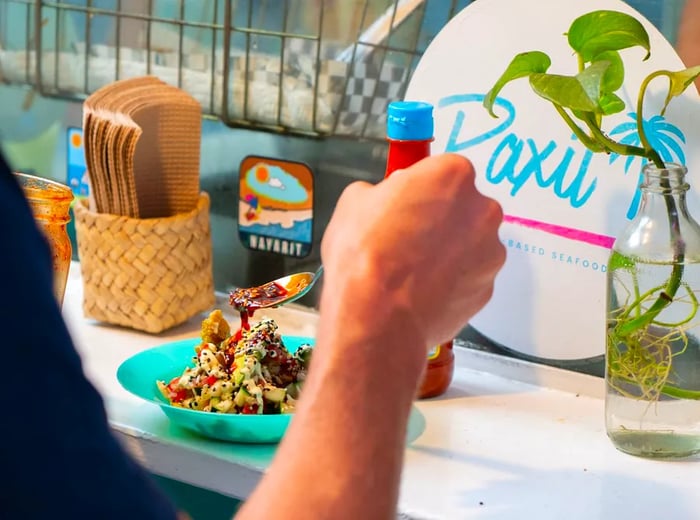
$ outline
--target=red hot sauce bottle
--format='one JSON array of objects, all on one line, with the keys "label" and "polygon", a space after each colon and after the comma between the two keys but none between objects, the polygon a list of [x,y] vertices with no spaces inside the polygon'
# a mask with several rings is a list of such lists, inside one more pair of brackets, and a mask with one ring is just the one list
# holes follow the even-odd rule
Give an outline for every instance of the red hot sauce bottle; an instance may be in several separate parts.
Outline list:
[{"label": "red hot sauce bottle", "polygon": [[[385,178],[389,176],[395,171],[406,168],[426,157],[431,156],[431,144],[434,137],[433,106],[427,103],[412,101],[399,101],[390,103],[388,108],[387,131],[387,138],[389,145]],[[452,381],[454,370],[454,361],[453,340],[431,348],[428,357],[426,370],[418,392],[418,398],[426,398],[433,397],[443,394],[447,389]]]}]

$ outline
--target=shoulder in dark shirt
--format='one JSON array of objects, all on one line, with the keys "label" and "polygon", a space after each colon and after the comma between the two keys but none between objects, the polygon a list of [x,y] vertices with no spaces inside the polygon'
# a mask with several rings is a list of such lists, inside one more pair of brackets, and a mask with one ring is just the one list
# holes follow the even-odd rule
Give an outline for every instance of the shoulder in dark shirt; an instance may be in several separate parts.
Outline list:
[{"label": "shoulder in dark shirt", "polygon": [[84,375],[80,361],[52,293],[52,271],[48,245],[35,225],[28,205],[18,184],[4,160],[0,155],[0,222],[2,227],[3,245],[0,257],[0,329],[3,335],[3,359],[4,417],[0,440],[0,459],[6,479],[0,490],[0,517],[12,519],[48,518],[93,519],[173,519],[177,516],[172,505],[154,484],[142,468],[127,456],[111,433],[101,397]]}]

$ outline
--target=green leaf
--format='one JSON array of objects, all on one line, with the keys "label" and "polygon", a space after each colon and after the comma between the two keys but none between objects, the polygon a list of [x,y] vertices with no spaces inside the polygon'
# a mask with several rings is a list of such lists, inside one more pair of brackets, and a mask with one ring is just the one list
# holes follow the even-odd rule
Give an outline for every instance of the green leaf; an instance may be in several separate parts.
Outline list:
[{"label": "green leaf", "polygon": [[623,100],[613,93],[608,93],[602,95],[599,101],[599,104],[603,114],[605,115],[609,115],[621,112],[625,110],[626,106]]},{"label": "green leaf", "polygon": [[580,120],[585,122],[588,121],[590,112],[578,110],[573,110],[572,112],[574,116]]},{"label": "green leaf", "polygon": [[585,112],[594,112],[598,109],[597,100],[590,97],[577,77],[546,74],[539,73],[530,75],[530,83],[534,91],[542,97],[556,104],[573,110],[577,110]]},{"label": "green leaf", "polygon": [[600,62],[594,62],[578,74],[576,78],[581,84],[590,99],[594,101],[597,107],[601,95],[603,80],[607,70],[611,63],[607,61],[602,61]]},{"label": "green leaf", "polygon": [[606,51],[596,56],[592,61],[593,63],[601,61],[605,61],[609,62],[609,66],[605,72],[601,89],[602,93],[611,93],[617,91],[623,85],[625,72],[623,62],[618,51]]},{"label": "green leaf", "polygon": [[529,79],[533,90],[540,96],[556,104],[570,109],[575,112],[591,112],[598,113],[602,112],[599,102],[603,78],[610,64],[609,61],[595,62],[575,76],[567,76],[547,74],[532,74]]},{"label": "green leaf", "polygon": [[700,76],[700,65],[676,72],[664,71],[660,71],[661,74],[669,77],[670,83],[669,90],[663,107],[660,114],[663,116],[668,105],[673,98],[682,94],[694,80]]},{"label": "green leaf", "polygon": [[644,61],[650,56],[650,46],[649,35],[640,22],[632,16],[621,12],[606,10],[600,10],[585,14],[574,20],[567,34],[570,46],[580,55],[584,62],[591,62],[597,56],[608,51],[617,51],[631,47],[640,46],[647,51]]},{"label": "green leaf", "polygon": [[493,105],[498,94],[506,84],[513,80],[529,76],[534,73],[545,73],[551,64],[551,61],[548,55],[539,51],[532,51],[519,54],[515,56],[505,71],[484,98],[483,105],[488,111],[491,116],[496,117],[493,111]]}]

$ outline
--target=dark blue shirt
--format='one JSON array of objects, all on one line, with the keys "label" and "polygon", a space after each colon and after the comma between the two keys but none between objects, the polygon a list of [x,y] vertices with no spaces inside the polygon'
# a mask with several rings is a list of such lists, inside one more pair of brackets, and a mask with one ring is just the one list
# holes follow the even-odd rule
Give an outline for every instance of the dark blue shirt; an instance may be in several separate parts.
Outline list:
[{"label": "dark blue shirt", "polygon": [[52,269],[48,245],[36,226],[22,191],[4,160],[0,157],[0,224],[2,231],[2,246],[0,250],[0,330],[2,334],[2,419],[0,427],[0,467],[4,475],[0,490],[0,519],[60,518],[100,520],[119,519],[175,519],[175,508],[153,483],[147,473],[126,454],[111,433],[101,397],[86,378],[52,291]]}]

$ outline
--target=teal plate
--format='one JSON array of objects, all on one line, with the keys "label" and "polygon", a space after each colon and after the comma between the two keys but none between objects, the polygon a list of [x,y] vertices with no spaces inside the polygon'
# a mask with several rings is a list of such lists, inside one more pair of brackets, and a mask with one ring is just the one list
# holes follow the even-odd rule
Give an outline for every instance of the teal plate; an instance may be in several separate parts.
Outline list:
[{"label": "teal plate", "polygon": [[[169,381],[183,372],[186,366],[193,366],[192,358],[195,354],[194,347],[202,341],[198,337],[162,345],[143,351],[124,361],[117,370],[117,378],[121,385],[129,392],[147,401],[158,404],[164,413],[173,423],[207,437],[234,442],[262,444],[278,442],[283,436],[290,422],[292,414],[267,415],[222,414],[186,409],[170,405],[159,391],[156,385],[157,380]],[[283,336],[284,345],[292,353],[305,344],[314,345],[313,338],[297,336]]]},{"label": "teal plate", "polygon": [[[294,414],[276,415],[258,415],[222,414],[186,409],[170,405],[159,391],[156,385],[157,380],[169,381],[183,372],[185,367],[193,365],[194,347],[200,343],[199,337],[166,344],[143,351],[124,361],[117,370],[117,379],[126,390],[140,398],[158,405],[172,423],[205,437],[232,442],[254,444],[269,444],[279,442],[284,435]],[[414,406],[409,421],[406,441],[411,442],[420,436],[425,428],[425,418]],[[284,335],[283,339],[284,345],[290,352],[294,352],[301,346],[307,344],[314,346],[314,338]]]}]

